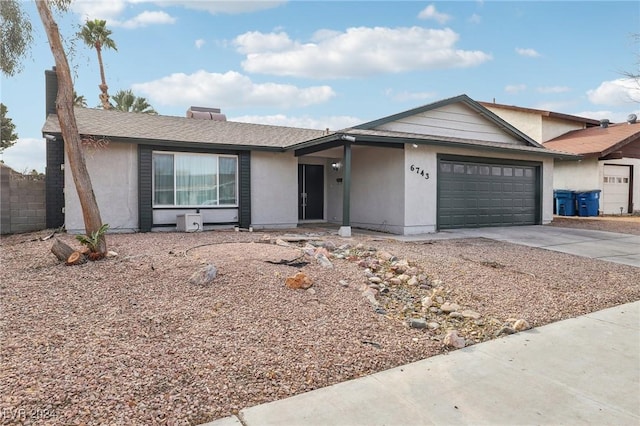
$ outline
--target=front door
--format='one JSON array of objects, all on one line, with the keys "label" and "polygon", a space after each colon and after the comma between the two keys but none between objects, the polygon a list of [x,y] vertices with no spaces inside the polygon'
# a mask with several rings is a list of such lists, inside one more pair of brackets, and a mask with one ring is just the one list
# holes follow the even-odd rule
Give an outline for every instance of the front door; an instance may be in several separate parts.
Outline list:
[{"label": "front door", "polygon": [[299,164],[298,169],[299,215],[298,216],[299,220],[322,220],[324,209],[324,166],[320,165],[315,165]]}]

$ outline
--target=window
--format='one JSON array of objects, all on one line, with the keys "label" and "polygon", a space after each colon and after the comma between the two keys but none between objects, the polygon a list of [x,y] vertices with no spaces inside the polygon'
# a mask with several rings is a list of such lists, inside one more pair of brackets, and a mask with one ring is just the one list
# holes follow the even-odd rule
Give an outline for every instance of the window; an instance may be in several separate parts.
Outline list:
[{"label": "window", "polygon": [[237,157],[206,154],[190,154],[158,152],[153,153],[153,206],[163,206],[167,207],[178,206],[237,206]]}]

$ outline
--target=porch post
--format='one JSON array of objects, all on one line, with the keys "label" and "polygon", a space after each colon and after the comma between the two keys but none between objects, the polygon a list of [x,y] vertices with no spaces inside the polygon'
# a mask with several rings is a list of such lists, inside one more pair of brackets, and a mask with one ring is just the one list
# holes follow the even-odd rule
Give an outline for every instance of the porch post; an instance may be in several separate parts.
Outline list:
[{"label": "porch post", "polygon": [[350,192],[351,170],[351,142],[345,142],[344,147],[343,161],[344,165],[343,184],[343,212],[342,225],[337,233],[343,237],[351,237],[350,212]]}]

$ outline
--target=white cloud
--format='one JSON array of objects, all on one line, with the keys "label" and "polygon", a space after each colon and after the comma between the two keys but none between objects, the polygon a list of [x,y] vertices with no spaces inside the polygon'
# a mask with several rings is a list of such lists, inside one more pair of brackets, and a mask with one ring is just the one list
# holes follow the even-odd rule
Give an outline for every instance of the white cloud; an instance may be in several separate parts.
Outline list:
[{"label": "white cloud", "polygon": [[434,20],[441,24],[444,24],[450,20],[452,16],[442,13],[438,12],[433,4],[428,6],[419,13],[418,16],[419,19],[428,20]]},{"label": "white cloud", "polygon": [[6,165],[18,172],[29,172],[34,169],[41,173],[45,173],[46,159],[46,143],[44,139],[28,138],[19,138],[14,145],[4,150],[0,156]]},{"label": "white cloud", "polygon": [[[315,34],[316,42],[304,43],[290,40],[286,34],[265,34],[254,32],[238,36],[234,42],[239,52],[247,53],[247,57],[242,63],[243,69],[248,72],[311,78],[345,78],[387,73],[398,73],[407,71],[473,67],[492,59],[491,55],[480,51],[467,51],[454,48],[460,36],[450,29],[427,29],[419,27],[402,28],[368,27],[348,28],[345,32],[327,31],[320,31]],[[270,43],[274,44],[273,50],[263,49]]]},{"label": "white cloud", "polygon": [[396,92],[391,89],[385,91],[386,95],[393,100],[399,102],[418,101],[422,101],[434,99],[438,95],[434,92],[410,92],[406,91],[400,92]]},{"label": "white cloud", "polygon": [[549,86],[545,87],[540,87],[536,88],[537,92],[546,94],[559,93],[565,93],[570,91],[572,90],[568,87],[564,86]]},{"label": "white cloud", "polygon": [[[136,28],[152,24],[161,24],[172,23],[176,20],[165,12],[157,11],[146,11],[130,19],[123,19],[121,15],[125,12],[129,5],[144,4],[153,5],[161,7],[183,7],[188,9],[205,11],[214,14],[236,14],[249,13],[279,7],[287,1],[217,1],[195,0],[190,1],[180,0],[107,0],[100,1],[96,0],[76,0],[71,3],[71,10],[80,16],[81,22],[96,19],[102,19],[107,20],[110,26],[119,26],[127,28]],[[169,18],[174,21],[169,22]]]},{"label": "white cloud", "polygon": [[[186,0],[167,0],[157,1],[151,1],[157,5],[165,7],[168,6],[178,6],[194,10],[202,10],[214,15],[221,14],[237,14],[248,13],[276,8],[286,3],[286,0],[277,0],[269,1],[265,0],[253,1],[242,1],[234,0],[222,1],[200,0],[184,1]],[[150,0],[129,0],[132,2],[146,2]]]},{"label": "white cloud", "polygon": [[324,130],[328,128],[333,131],[351,127],[363,123],[365,120],[350,116],[333,116],[317,118],[308,116],[292,117],[281,114],[264,116],[248,115],[228,118],[232,121],[290,127]]},{"label": "white cloud", "polygon": [[[206,72],[202,69],[192,74],[176,73],[151,82],[132,84],[132,90],[137,93],[142,93],[154,103],[164,105],[174,105],[178,106],[193,105],[201,105],[217,107],[224,109],[248,106],[257,107],[264,106],[282,108],[302,107],[326,102],[336,95],[331,86],[316,86],[301,88],[288,84],[266,83],[255,83],[248,77],[236,72],[230,71],[223,74]],[[216,105],[210,105],[213,99]]]},{"label": "white cloud", "polygon": [[264,51],[285,51],[283,50],[294,48],[294,43],[285,32],[275,33],[270,33],[266,34],[258,32],[248,32],[236,37],[233,42],[239,52],[243,54],[258,54]]},{"label": "white cloud", "polygon": [[79,15],[80,15],[81,21],[97,19],[104,19],[110,21],[117,18],[125,9],[128,1],[122,0],[99,1],[91,0],[77,0],[71,3],[71,10]]},{"label": "white cloud", "polygon": [[129,29],[144,27],[156,24],[174,24],[177,19],[162,11],[145,11],[131,19],[124,21],[112,20],[108,22],[109,26],[116,27],[121,27]]},{"label": "white cloud", "polygon": [[640,83],[634,79],[623,78],[615,80],[602,82],[598,88],[587,91],[587,96],[590,102],[596,105],[617,106],[626,106],[630,104],[637,104],[640,100]]},{"label": "white cloud", "polygon": [[516,48],[515,50],[519,55],[529,57],[535,58],[541,56],[541,54],[534,49],[528,48]]},{"label": "white cloud", "polygon": [[518,84],[520,85],[509,85],[505,86],[505,92],[512,94],[516,94],[522,92],[526,90],[527,86],[523,84]]},{"label": "white cloud", "polygon": [[194,44],[197,49],[201,49],[202,46],[206,43],[204,39],[197,39]]}]

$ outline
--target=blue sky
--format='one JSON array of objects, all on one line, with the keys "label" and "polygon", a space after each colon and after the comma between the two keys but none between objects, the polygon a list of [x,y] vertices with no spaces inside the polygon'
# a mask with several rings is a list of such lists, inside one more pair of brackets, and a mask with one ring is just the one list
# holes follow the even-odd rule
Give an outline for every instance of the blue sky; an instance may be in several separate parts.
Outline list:
[{"label": "blue sky", "polygon": [[[76,0],[68,13],[56,16],[62,33],[67,38],[77,93],[86,97],[89,107],[98,107],[99,75],[96,53],[73,37],[85,19],[105,18],[119,50],[102,52],[110,95],[121,89],[132,89],[136,95],[145,97],[160,114],[184,116],[190,106],[220,107],[229,120],[310,128],[337,130],[464,93],[478,101],[488,101],[622,122],[632,112],[640,115],[638,84],[624,79],[624,72],[639,73],[639,45],[632,35],[640,33],[640,2],[634,1],[438,1],[232,1]],[[13,78],[1,77],[1,97],[21,139],[1,155],[5,163],[19,171],[35,169],[44,172],[45,152],[41,131],[44,120],[44,70],[55,64],[33,1],[22,3],[35,28],[35,40],[22,72]]]}]

